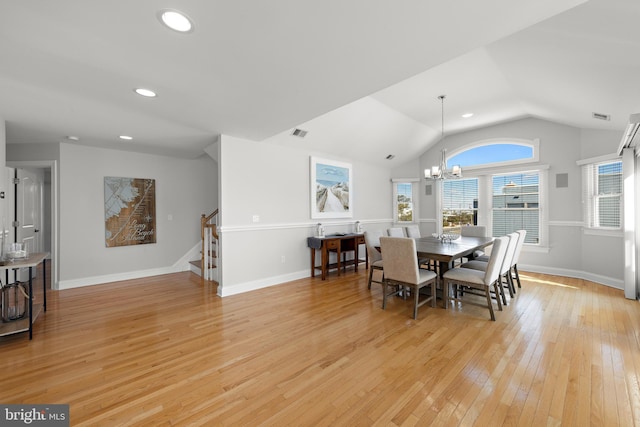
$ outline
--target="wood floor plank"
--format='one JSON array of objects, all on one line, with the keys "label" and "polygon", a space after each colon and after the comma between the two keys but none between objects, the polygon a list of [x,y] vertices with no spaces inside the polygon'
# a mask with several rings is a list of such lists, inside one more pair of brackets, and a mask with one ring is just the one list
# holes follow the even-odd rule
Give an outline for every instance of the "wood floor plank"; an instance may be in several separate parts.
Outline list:
[{"label": "wood floor plank", "polygon": [[72,426],[129,425],[177,426],[299,425],[304,426],[535,425],[564,426],[605,425],[640,426],[640,304],[624,299],[623,292],[582,280],[522,272],[522,287],[491,323],[486,309],[459,302],[449,309],[421,307],[416,321],[411,318],[411,299],[391,298],[386,310],[381,310],[381,286],[367,290],[367,270],[331,276],[326,280],[308,278],[226,298],[217,297],[215,288],[191,273],[181,273],[48,293],[48,310],[36,321],[32,342],[23,334],[0,338],[0,403],[69,403]]}]

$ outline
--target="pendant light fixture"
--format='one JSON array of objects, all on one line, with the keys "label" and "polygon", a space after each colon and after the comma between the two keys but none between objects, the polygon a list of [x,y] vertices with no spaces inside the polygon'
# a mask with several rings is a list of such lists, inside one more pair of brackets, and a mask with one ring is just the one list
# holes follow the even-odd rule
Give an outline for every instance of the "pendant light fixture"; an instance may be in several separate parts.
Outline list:
[{"label": "pendant light fixture", "polygon": [[[447,167],[446,158],[446,149],[442,149],[442,154],[440,164],[424,170],[425,179],[433,180],[456,179],[462,177],[462,170],[460,166],[456,164],[450,171]],[[447,95],[441,95],[437,97],[441,102],[441,140],[444,140],[444,100]]]}]

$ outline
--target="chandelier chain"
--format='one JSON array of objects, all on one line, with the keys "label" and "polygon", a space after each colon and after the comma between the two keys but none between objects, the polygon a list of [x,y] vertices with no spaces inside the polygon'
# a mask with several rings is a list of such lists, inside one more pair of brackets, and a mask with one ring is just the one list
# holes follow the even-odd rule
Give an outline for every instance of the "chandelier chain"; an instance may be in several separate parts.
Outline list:
[{"label": "chandelier chain", "polygon": [[[442,156],[441,158],[440,165],[434,166],[430,169],[425,169],[424,173],[426,179],[435,180],[454,179],[462,177],[462,168],[458,165],[454,166],[451,171],[447,168],[446,155],[446,150],[444,147],[441,151]],[[447,95],[441,95],[437,97],[441,102],[441,141],[444,141],[444,100]]]}]

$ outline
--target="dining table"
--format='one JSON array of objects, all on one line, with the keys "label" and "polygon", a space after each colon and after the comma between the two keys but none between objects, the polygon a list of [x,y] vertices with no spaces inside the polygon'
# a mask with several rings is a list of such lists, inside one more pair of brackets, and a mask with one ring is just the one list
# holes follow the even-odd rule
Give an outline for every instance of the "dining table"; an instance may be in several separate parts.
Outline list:
[{"label": "dining table", "polygon": [[461,236],[451,240],[445,240],[430,236],[415,238],[416,248],[418,259],[427,258],[438,262],[439,266],[438,270],[440,277],[448,270],[454,266],[453,264],[456,259],[460,259],[464,257],[473,258],[474,253],[492,245],[494,237],[481,237]]}]

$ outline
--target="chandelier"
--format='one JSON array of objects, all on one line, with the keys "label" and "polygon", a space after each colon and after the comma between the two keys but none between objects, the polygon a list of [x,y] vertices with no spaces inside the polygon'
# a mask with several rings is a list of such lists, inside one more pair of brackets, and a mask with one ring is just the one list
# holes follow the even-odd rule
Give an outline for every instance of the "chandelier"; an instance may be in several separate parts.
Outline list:
[{"label": "chandelier", "polygon": [[[425,179],[436,180],[453,179],[462,178],[462,170],[460,166],[456,164],[450,171],[447,167],[446,158],[446,149],[442,149],[442,154],[440,164],[424,170]],[[437,98],[441,100],[441,139],[444,139],[444,103],[445,95],[441,95]]]}]

